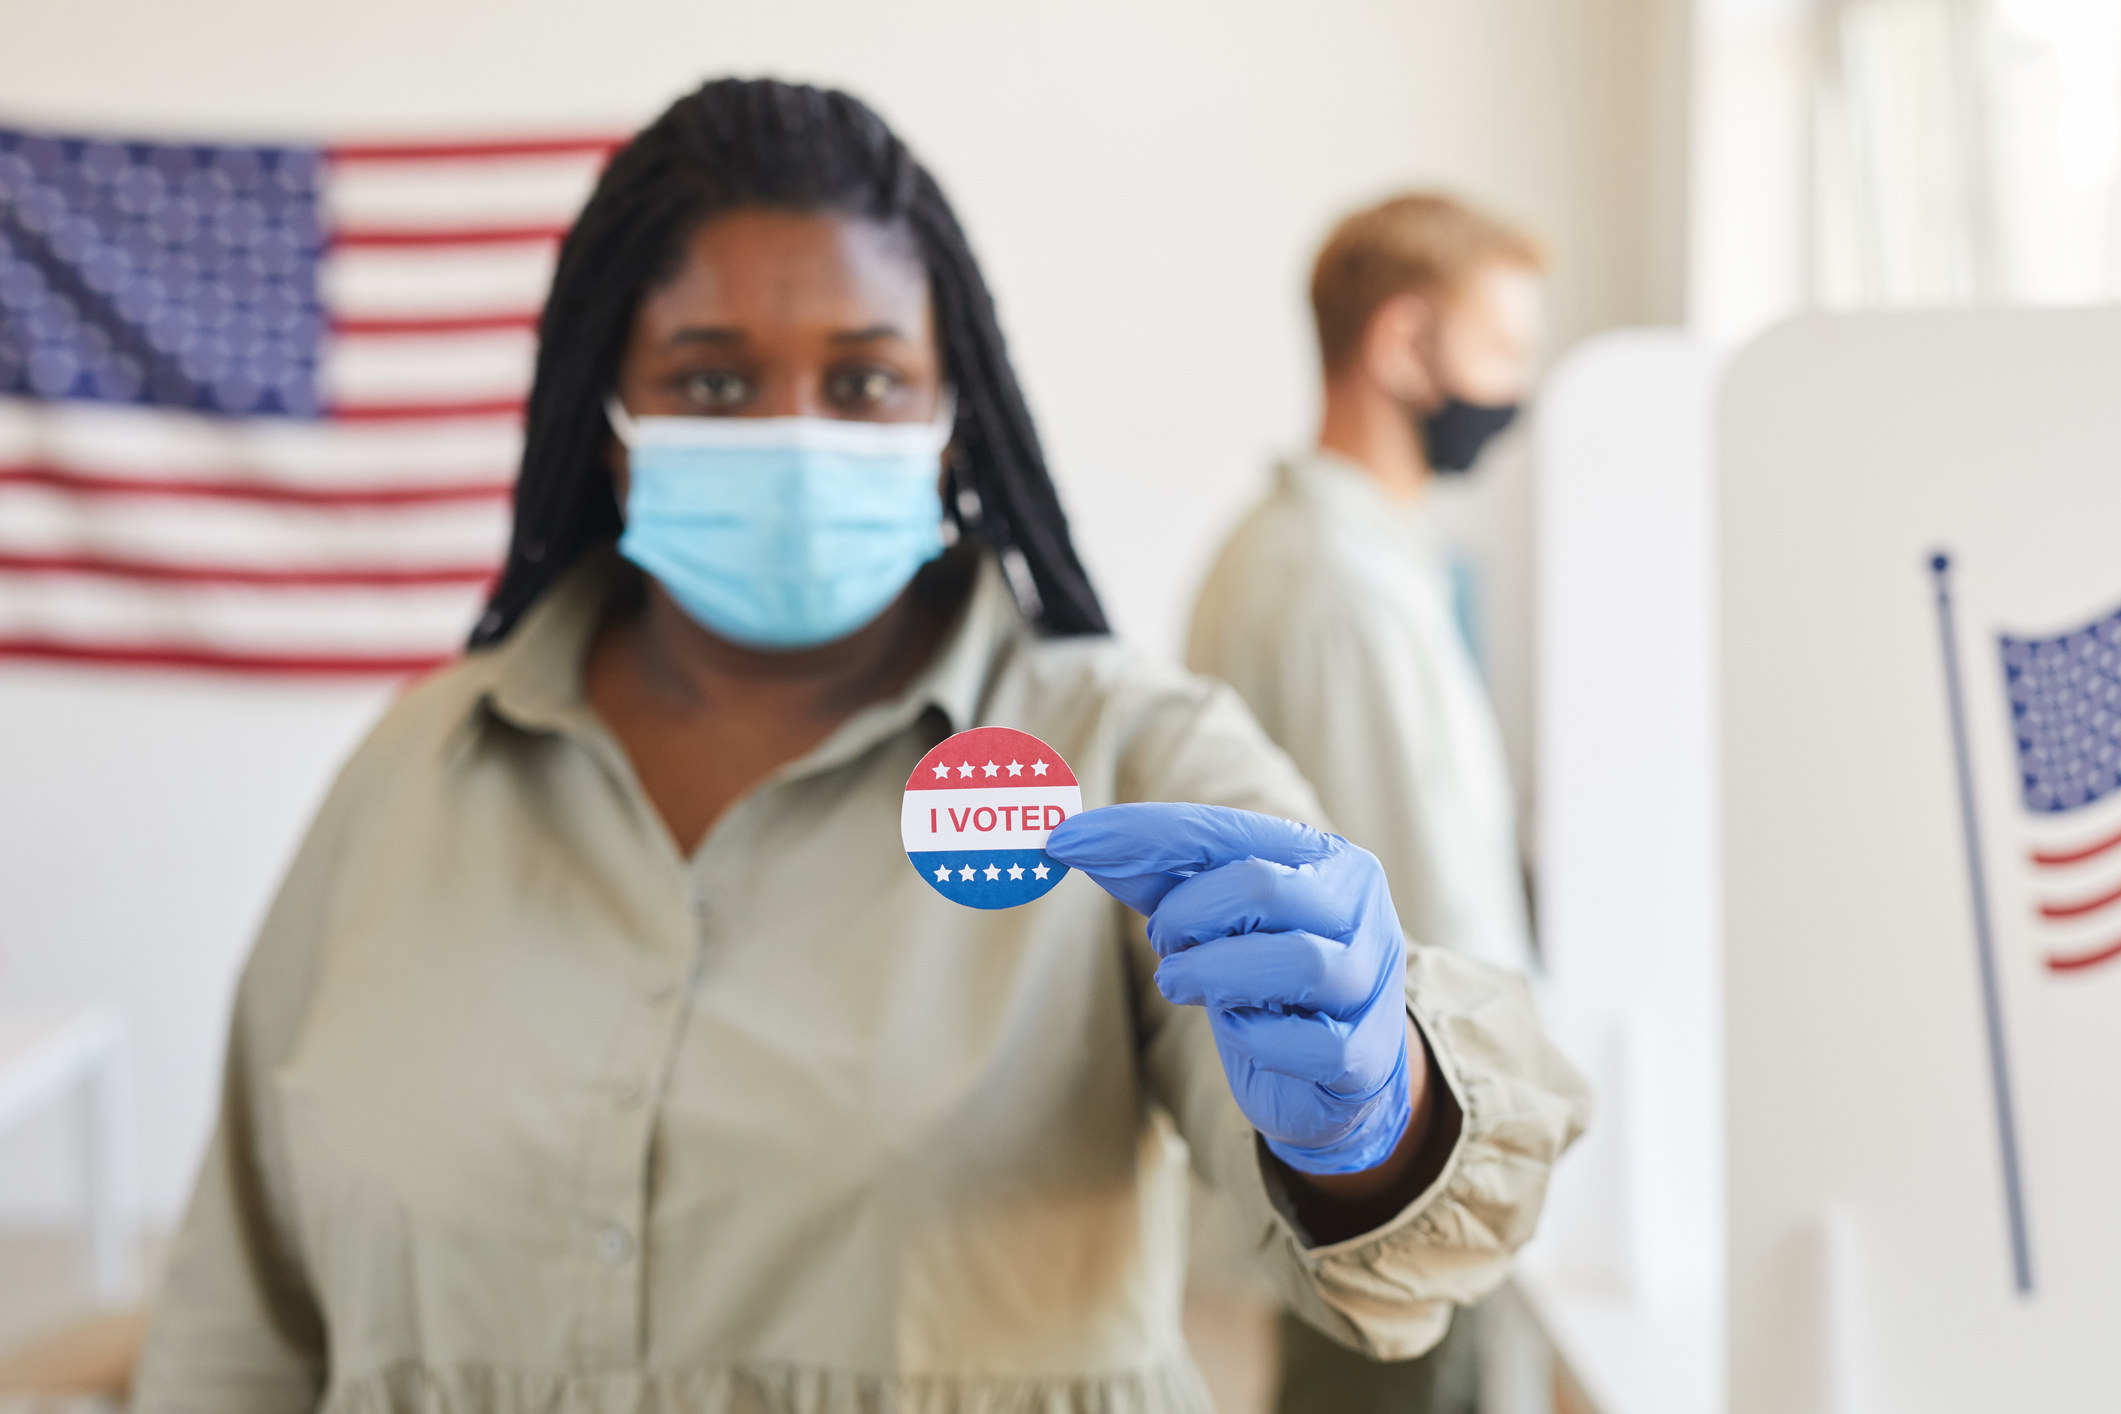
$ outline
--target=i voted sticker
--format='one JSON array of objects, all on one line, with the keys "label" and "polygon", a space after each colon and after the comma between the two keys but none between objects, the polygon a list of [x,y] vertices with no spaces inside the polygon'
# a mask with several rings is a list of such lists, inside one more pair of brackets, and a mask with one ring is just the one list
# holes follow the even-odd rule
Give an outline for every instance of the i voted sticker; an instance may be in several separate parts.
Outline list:
[{"label": "i voted sticker", "polygon": [[977,908],[1002,909],[1030,902],[1050,891],[1068,871],[1043,851],[1050,831],[1082,809],[1078,782],[1058,753],[1034,736],[1008,728],[983,727],[952,735],[924,756],[907,783],[902,810],[902,838],[914,868],[935,889],[954,902]]}]

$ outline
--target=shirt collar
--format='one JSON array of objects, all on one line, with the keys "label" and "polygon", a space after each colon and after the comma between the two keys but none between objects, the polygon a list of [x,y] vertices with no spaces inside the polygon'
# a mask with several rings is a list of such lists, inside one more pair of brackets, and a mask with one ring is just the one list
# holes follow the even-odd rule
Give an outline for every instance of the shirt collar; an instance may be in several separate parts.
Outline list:
[{"label": "shirt collar", "polygon": [[608,603],[620,562],[614,548],[605,545],[589,552],[531,605],[507,639],[491,650],[490,684],[480,698],[481,705],[507,722],[528,730],[562,730],[588,709],[583,682],[587,651]]},{"label": "shirt collar", "polygon": [[974,584],[957,622],[947,634],[932,660],[896,700],[914,704],[916,711],[931,704],[942,712],[952,732],[965,730],[977,722],[991,683],[1003,662],[1030,630],[1018,611],[1014,597],[992,555],[982,552]]},{"label": "shirt collar", "polygon": [[892,697],[858,709],[819,746],[769,776],[769,783],[815,774],[845,764],[934,710],[942,718],[942,736],[962,731],[977,722],[995,675],[1027,631],[996,563],[983,552],[968,601],[931,660],[906,687]]},{"label": "shirt collar", "polygon": [[[606,546],[587,554],[533,605],[504,643],[491,650],[491,678],[479,700],[484,709],[515,726],[532,731],[563,731],[587,725],[602,726],[585,698],[585,659],[623,564],[614,548]],[[1027,630],[993,558],[983,552],[967,602],[930,661],[899,694],[861,708],[788,772],[822,769],[849,758],[933,708],[942,714],[948,732],[962,731],[976,722],[993,676]]]},{"label": "shirt collar", "polygon": [[1279,462],[1278,470],[1282,484],[1351,511],[1370,517],[1382,511],[1395,517],[1405,516],[1408,506],[1391,498],[1366,468],[1344,456],[1322,447]]},{"label": "shirt collar", "polygon": [[1336,521],[1368,533],[1380,534],[1396,542],[1410,535],[1425,542],[1432,533],[1431,497],[1426,493],[1412,503],[1393,499],[1366,468],[1346,457],[1322,447],[1281,461],[1276,469],[1282,486],[1306,499]]}]

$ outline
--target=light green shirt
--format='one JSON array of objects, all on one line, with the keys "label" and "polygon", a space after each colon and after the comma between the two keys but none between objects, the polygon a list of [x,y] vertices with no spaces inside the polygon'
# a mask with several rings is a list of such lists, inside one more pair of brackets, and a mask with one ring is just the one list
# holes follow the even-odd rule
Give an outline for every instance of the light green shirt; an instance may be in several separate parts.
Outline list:
[{"label": "light green shirt", "polygon": [[1379,856],[1401,921],[1411,940],[1523,970],[1533,962],[1510,779],[1495,717],[1457,621],[1447,565],[1417,510],[1390,500],[1367,471],[1330,453],[1320,452],[1281,465],[1274,490],[1245,518],[1223,549],[1199,596],[1189,636],[1187,666],[1232,684],[1272,739],[1295,760],[1340,832]]},{"label": "light green shirt", "polygon": [[991,566],[938,656],[903,694],[868,708],[737,802],[684,859],[583,693],[582,664],[614,571],[602,555],[546,596],[508,640],[424,681],[395,706],[342,773],[291,870],[244,974],[231,1035],[223,1113],[153,1321],[134,1406],[140,1411],[485,1411],[1208,1410],[1180,1334],[1185,1156],[1235,1198],[1247,1235],[1299,1311],[1353,1345],[1404,1356],[1436,1340],[1450,1308],[1493,1287],[1535,1220],[1549,1165],[1580,1125],[1580,1083],[1539,1036],[1521,982],[1430,951],[1413,956],[1408,1002],[1467,1121],[1435,1187],[1380,1231],[1330,1246],[1308,1245],[1228,1090],[1202,1012],[1162,1001],[1141,922],[1080,876],[1027,907],[988,913],[951,905],[916,876],[899,842],[900,795],[913,764],[949,731],[995,723],[1039,734],[1072,764],[1086,804],[1177,798],[1308,816],[1312,796],[1226,690],[1146,664],[1105,638],[1043,640],[1025,629]]}]

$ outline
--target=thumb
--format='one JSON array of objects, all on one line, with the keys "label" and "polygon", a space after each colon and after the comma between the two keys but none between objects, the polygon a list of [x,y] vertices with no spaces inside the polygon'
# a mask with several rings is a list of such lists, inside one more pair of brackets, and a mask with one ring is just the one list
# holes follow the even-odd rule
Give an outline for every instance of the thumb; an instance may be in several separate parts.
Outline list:
[{"label": "thumb", "polygon": [[1201,804],[1150,802],[1110,806],[1072,816],[1053,831],[1045,847],[1051,858],[1087,874],[1120,901],[1146,916],[1182,880],[1233,861],[1263,859],[1295,867],[1333,853],[1333,838],[1309,826],[1263,814]]}]

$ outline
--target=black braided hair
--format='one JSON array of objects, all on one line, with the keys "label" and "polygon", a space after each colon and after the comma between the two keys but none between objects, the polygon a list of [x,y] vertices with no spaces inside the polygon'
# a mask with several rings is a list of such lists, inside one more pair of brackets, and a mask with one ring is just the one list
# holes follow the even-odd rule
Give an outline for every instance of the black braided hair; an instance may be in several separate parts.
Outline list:
[{"label": "black braided hair", "polygon": [[1009,362],[992,300],[961,228],[935,180],[874,111],[846,93],[768,80],[715,80],[680,99],[615,155],[564,242],[543,316],[507,562],[470,642],[478,647],[504,638],[527,608],[585,551],[618,535],[621,517],[603,453],[608,435],[604,410],[638,306],[651,286],[674,271],[689,233],[710,216],[741,207],[840,212],[900,225],[912,234],[928,276],[945,372],[956,393],[956,428],[944,505],[962,532],[994,552],[1027,618],[1052,635],[1107,632],[1103,611],[1073,546],[1028,408]]}]

